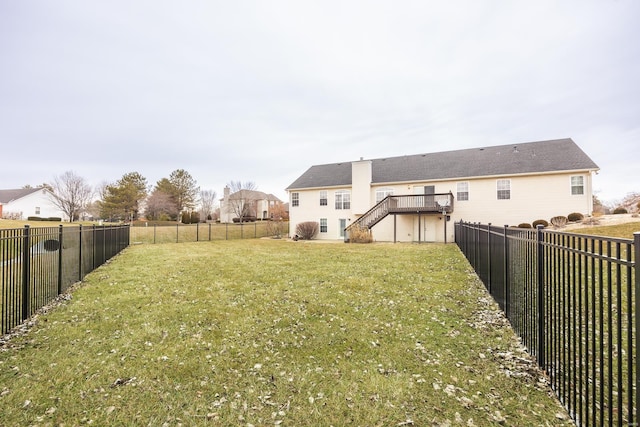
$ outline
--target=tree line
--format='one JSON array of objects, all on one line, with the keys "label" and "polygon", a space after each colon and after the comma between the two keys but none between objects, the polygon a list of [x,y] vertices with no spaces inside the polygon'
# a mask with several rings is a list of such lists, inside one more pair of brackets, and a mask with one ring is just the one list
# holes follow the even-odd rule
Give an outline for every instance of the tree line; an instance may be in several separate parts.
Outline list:
[{"label": "tree line", "polygon": [[68,171],[54,178],[52,182],[40,186],[49,190],[52,203],[72,221],[79,220],[86,215],[112,221],[135,221],[143,216],[149,220],[181,221],[191,223],[207,219],[212,220],[215,213],[217,192],[210,189],[201,189],[194,178],[185,169],[176,169],[167,177],[161,179],[152,186],[149,185],[146,178],[138,172],[125,173],[117,182],[103,184],[94,190],[85,179],[72,171]]}]

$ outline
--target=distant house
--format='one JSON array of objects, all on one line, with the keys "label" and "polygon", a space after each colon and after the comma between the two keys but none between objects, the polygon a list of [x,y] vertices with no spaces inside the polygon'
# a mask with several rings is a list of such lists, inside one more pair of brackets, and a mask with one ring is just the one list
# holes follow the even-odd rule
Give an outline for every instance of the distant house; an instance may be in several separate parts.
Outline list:
[{"label": "distant house", "polygon": [[319,222],[319,239],[342,239],[345,235],[345,229],[358,225],[370,229],[375,240],[412,242],[453,240],[453,221],[463,220],[512,226],[576,212],[590,215],[593,209],[592,192],[592,175],[600,168],[570,139],[554,140],[366,160],[312,166],[287,188],[289,196],[291,233],[295,233],[296,225],[303,221]]},{"label": "distant house", "polygon": [[249,190],[241,190],[234,193],[230,193],[230,187],[225,187],[224,192],[224,196],[220,201],[220,222],[225,223],[230,223],[239,220],[241,215],[243,219],[258,220],[264,220],[273,219],[274,213],[283,206],[283,202],[278,198],[272,194],[267,194],[261,191]]},{"label": "distant house", "polygon": [[50,194],[48,190],[44,188],[30,188],[26,189],[18,189],[0,190],[0,217],[4,219],[20,219],[25,220],[29,217],[33,217],[48,218],[53,217],[60,218],[64,220],[68,219],[66,215],[55,206],[51,201]]}]

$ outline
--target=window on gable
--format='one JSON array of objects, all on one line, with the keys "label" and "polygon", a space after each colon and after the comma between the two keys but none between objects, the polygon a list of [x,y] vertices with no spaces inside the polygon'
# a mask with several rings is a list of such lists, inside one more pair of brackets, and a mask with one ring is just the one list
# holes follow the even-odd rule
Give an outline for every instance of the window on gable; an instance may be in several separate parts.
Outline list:
[{"label": "window on gable", "polygon": [[574,195],[583,195],[584,193],[584,176],[572,176],[571,179],[571,194]]},{"label": "window on gable", "polygon": [[381,188],[376,190],[376,203],[378,203],[386,197],[394,194],[394,189],[392,188]]},{"label": "window on gable", "polygon": [[458,182],[457,185],[457,195],[456,197],[458,201],[465,201],[469,200],[469,183],[467,182]]},{"label": "window on gable", "polygon": [[292,207],[296,207],[299,206],[299,193],[295,192],[293,193],[291,193],[291,205]]},{"label": "window on gable", "polygon": [[347,191],[341,190],[343,191],[337,191],[335,194],[335,209],[350,209],[350,193]]},{"label": "window on gable", "polygon": [[510,199],[510,180],[508,179],[504,179],[500,180],[497,180],[497,199],[500,200],[506,200]]},{"label": "window on gable", "polygon": [[321,218],[320,221],[320,231],[321,233],[325,233],[328,231],[327,228],[327,218]]},{"label": "window on gable", "polygon": [[321,190],[320,193],[319,200],[320,206],[327,206],[328,204],[328,200],[327,191],[325,190]]},{"label": "window on gable", "polygon": [[35,214],[38,215],[40,214],[40,207],[35,207]]}]

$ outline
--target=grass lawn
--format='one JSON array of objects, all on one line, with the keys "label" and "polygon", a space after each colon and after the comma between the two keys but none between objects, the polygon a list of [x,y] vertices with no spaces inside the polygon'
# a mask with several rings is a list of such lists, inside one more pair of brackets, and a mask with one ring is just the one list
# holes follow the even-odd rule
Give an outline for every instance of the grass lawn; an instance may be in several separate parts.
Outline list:
[{"label": "grass lawn", "polygon": [[640,232],[640,222],[628,222],[622,224],[598,226],[599,225],[589,226],[567,230],[567,232],[572,233],[620,238],[633,239],[635,232]]},{"label": "grass lawn", "polygon": [[573,425],[516,341],[516,338],[455,245],[372,244],[368,245],[326,244],[269,240],[252,240],[133,246],[88,276],[69,302],[37,317],[34,328],[0,346],[0,425],[94,425],[385,426]]}]

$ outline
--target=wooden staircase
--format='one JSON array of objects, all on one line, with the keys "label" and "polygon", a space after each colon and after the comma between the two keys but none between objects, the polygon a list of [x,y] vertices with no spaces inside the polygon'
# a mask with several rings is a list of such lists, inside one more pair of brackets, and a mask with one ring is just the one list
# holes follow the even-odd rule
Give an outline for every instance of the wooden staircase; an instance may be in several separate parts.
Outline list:
[{"label": "wooden staircase", "polygon": [[387,196],[350,224],[345,230],[348,234],[349,230],[357,227],[370,229],[390,214],[423,214],[421,213],[434,214],[443,213],[448,214],[453,212],[453,206],[454,200],[452,192],[448,193],[441,193],[431,194]]}]

